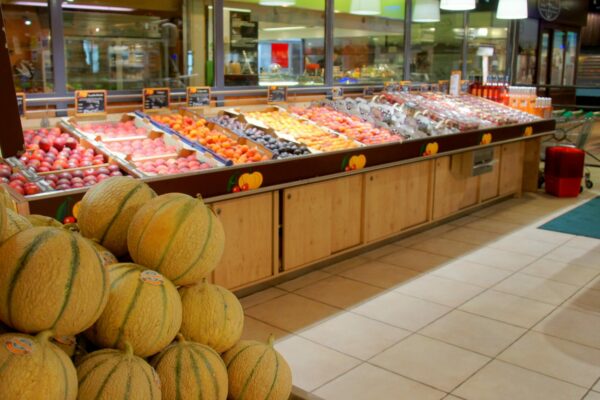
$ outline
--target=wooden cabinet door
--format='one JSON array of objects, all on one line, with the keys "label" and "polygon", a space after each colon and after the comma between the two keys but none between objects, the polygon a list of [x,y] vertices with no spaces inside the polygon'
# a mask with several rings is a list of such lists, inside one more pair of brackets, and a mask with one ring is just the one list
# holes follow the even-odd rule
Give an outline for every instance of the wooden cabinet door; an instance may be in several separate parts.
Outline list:
[{"label": "wooden cabinet door", "polygon": [[493,166],[493,171],[489,173],[484,174],[480,176],[480,200],[484,201],[492,199],[498,196],[499,190],[500,161],[500,154],[501,152],[500,147],[496,146],[494,149],[494,159],[495,163]]},{"label": "wooden cabinet door", "polygon": [[501,196],[509,194],[520,193],[522,185],[523,175],[524,151],[524,146],[523,142],[516,142],[502,145],[502,149],[500,165],[500,174],[499,195]]},{"label": "wooden cabinet door", "polygon": [[332,251],[332,195],[330,182],[322,182],[284,190],[283,195],[283,266],[284,270],[294,269],[329,256]]},{"label": "wooden cabinet door", "polygon": [[457,173],[456,171],[465,171],[464,168],[453,168],[452,163],[460,163],[468,159],[470,155],[460,153],[460,154],[438,158],[436,161],[435,176],[433,211],[433,219],[436,220],[446,217],[464,208],[477,204],[479,191],[479,178],[462,173]]},{"label": "wooden cabinet door", "polygon": [[407,228],[426,222],[428,218],[429,201],[432,177],[433,161],[423,161],[417,163],[404,165],[370,173],[365,176],[365,242],[372,242],[398,233]]},{"label": "wooden cabinet door", "polygon": [[362,241],[362,221],[363,175],[355,175],[345,178],[341,178],[330,182],[330,188],[332,199],[331,208],[332,206],[331,252],[334,253],[360,245]]},{"label": "wooden cabinet door", "polygon": [[225,233],[225,249],[223,257],[214,274],[214,282],[231,290],[274,275],[274,237],[273,225],[278,218],[274,214],[273,199],[276,193],[265,193],[222,202],[214,203],[213,208],[219,217],[224,227]]}]

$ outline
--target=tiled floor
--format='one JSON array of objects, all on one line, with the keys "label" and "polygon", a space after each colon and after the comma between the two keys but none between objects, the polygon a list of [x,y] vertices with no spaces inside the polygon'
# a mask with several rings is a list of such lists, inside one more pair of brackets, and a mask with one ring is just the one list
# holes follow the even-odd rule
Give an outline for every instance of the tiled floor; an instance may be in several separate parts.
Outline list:
[{"label": "tiled floor", "polygon": [[537,229],[540,225],[598,193],[586,191],[578,200],[557,199],[541,194],[529,194],[474,213],[468,216],[242,299],[247,314],[244,338],[264,339],[272,332],[277,338],[276,348],[286,357],[292,368],[295,385],[324,399],[399,399],[536,400],[572,399],[600,400],[600,241]]}]

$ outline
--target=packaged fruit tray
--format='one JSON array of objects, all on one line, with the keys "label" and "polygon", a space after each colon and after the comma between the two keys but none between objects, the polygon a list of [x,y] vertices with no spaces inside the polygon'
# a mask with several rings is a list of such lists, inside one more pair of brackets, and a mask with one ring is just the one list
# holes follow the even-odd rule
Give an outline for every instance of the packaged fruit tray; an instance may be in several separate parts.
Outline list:
[{"label": "packaged fruit tray", "polygon": [[320,126],[326,127],[347,137],[366,145],[403,142],[402,136],[396,134],[385,128],[378,127],[368,122],[357,116],[348,114],[336,109],[333,106],[326,104],[314,104],[308,107],[302,107],[292,106],[288,108],[288,112],[310,120]]},{"label": "packaged fruit tray", "polygon": [[275,131],[267,128],[251,125],[240,119],[238,114],[227,112],[229,111],[220,111],[218,116],[209,119],[209,121],[226,128],[241,136],[245,137],[269,149],[273,155],[273,159],[283,159],[311,154],[310,149],[294,140],[288,140],[278,137]]},{"label": "packaged fruit tray", "polygon": [[35,172],[24,167],[18,159],[14,158],[10,158],[6,159],[0,159],[0,184],[6,184],[11,187],[14,191],[24,196],[34,195],[40,193],[52,191],[53,189],[42,180]]},{"label": "packaged fruit tray", "polygon": [[82,120],[76,117],[63,118],[61,122],[68,130],[75,131],[82,136],[90,140],[97,141],[104,141],[117,140],[127,138],[133,139],[134,138],[147,136],[153,127],[149,122],[141,118],[132,113],[123,114],[119,121],[114,121],[106,119],[100,121]]},{"label": "packaged fruit tray", "polygon": [[318,126],[312,122],[298,117],[278,107],[269,107],[260,111],[246,112],[242,114],[246,122],[256,125],[271,128],[276,131],[279,135],[286,134],[291,136],[301,143],[318,152],[324,152],[355,148],[360,147],[361,144],[344,136],[327,129]]},{"label": "packaged fruit tray", "polygon": [[153,114],[150,118],[160,129],[177,136],[195,149],[212,154],[218,160],[222,160],[225,165],[241,164],[271,160],[273,154],[265,147],[235,133],[221,126],[215,124],[186,110],[181,110],[177,113],[163,114]]}]

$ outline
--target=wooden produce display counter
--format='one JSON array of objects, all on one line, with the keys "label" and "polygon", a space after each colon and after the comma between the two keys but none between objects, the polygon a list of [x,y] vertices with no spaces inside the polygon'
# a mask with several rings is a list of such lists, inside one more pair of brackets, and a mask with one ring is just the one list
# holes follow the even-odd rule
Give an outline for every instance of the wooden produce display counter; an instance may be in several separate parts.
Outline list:
[{"label": "wooden produce display counter", "polygon": [[[490,202],[537,188],[540,139],[554,130],[555,121],[545,120],[522,125],[515,125],[389,144],[369,146],[293,158],[218,168],[190,174],[142,178],[158,193],[178,192],[202,196],[223,221],[227,239],[223,260],[212,276],[212,281],[229,289],[244,291],[310,267],[352,255],[368,248]],[[55,216],[58,209],[71,207],[83,197],[85,189],[44,193],[20,198],[21,208],[32,214]],[[236,186],[249,186],[250,190],[240,192],[232,189]]]}]

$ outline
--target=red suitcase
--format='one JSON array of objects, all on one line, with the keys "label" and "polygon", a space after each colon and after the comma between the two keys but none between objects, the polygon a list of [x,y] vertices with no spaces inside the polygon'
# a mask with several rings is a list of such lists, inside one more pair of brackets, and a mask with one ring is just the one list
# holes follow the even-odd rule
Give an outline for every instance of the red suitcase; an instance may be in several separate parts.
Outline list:
[{"label": "red suitcase", "polygon": [[559,146],[546,148],[545,169],[545,185],[547,193],[559,197],[577,197],[580,192],[581,182],[584,172],[585,151],[576,148]]}]

